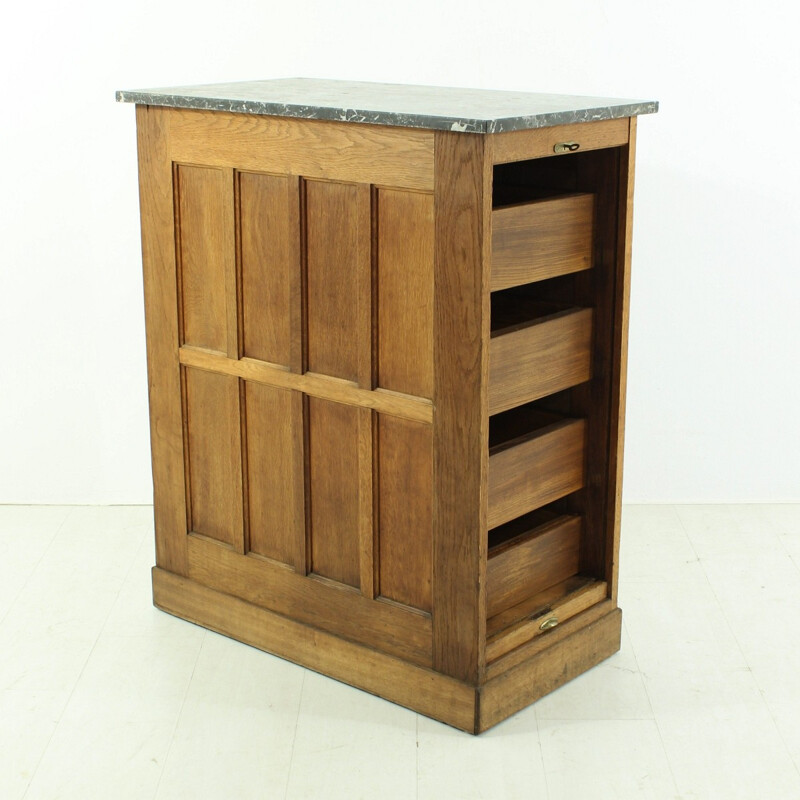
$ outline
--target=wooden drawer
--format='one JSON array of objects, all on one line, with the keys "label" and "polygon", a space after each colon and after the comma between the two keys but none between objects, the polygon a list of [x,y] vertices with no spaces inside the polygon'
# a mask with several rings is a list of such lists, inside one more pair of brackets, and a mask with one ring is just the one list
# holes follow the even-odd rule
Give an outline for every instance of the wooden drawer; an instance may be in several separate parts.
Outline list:
[{"label": "wooden drawer", "polygon": [[492,332],[489,359],[489,414],[495,414],[584,382],[591,378],[591,349],[593,313],[591,309],[573,309],[546,315]]},{"label": "wooden drawer", "polygon": [[582,524],[582,518],[574,515],[549,515],[544,523],[534,515],[534,519],[529,522],[523,516],[519,534],[512,528],[510,538],[495,545],[490,541],[487,578],[487,616],[491,617],[514,606],[528,598],[578,573]]},{"label": "wooden drawer", "polygon": [[585,475],[585,455],[586,421],[582,419],[563,419],[551,414],[537,412],[530,419],[529,432],[505,439],[505,431],[493,438],[490,433],[488,489],[488,529],[493,528],[554,501],[583,487]]},{"label": "wooden drawer", "polygon": [[595,195],[590,193],[565,195],[497,208],[492,213],[492,251],[491,290],[495,291],[587,269],[592,266],[592,249]]}]

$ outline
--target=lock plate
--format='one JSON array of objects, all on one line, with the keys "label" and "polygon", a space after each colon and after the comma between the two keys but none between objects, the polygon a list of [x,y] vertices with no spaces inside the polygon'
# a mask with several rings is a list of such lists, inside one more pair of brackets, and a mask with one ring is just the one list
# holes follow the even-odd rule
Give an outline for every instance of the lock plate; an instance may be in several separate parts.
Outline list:
[{"label": "lock plate", "polygon": [[580,144],[576,142],[559,142],[554,145],[553,151],[557,154],[569,152],[574,152],[580,148]]}]

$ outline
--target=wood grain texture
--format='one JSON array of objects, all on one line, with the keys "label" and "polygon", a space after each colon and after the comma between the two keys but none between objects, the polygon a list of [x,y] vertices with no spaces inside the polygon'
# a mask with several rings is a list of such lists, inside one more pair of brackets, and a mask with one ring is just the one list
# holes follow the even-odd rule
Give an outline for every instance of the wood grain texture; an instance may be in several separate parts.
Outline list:
[{"label": "wood grain texture", "polygon": [[355,182],[431,191],[433,187],[433,131],[362,124],[357,125],[321,120],[308,120],[184,109],[166,109],[169,115],[170,153],[171,160],[279,174],[302,175],[308,178]]},{"label": "wood grain texture", "polygon": [[163,610],[310,668],[471,733],[475,732],[476,693],[474,688],[433,671],[332,635],[231,596],[155,568],[153,575],[155,605]]},{"label": "wood grain texture", "polygon": [[[305,539],[302,396],[298,393],[245,381],[246,448],[249,550],[297,568],[300,545]],[[306,559],[301,555],[300,568]]]},{"label": "wood grain texture", "polygon": [[376,570],[375,557],[377,546],[376,541],[374,469],[375,433],[375,414],[368,409],[358,408],[357,412],[358,418],[358,501],[359,505],[358,522],[360,589],[365,597],[372,598],[376,597],[375,574]]},{"label": "wood grain texture", "polygon": [[[492,135],[493,159],[495,164],[545,157],[554,155],[554,146],[560,142],[577,142],[580,146],[579,152],[624,145],[628,140],[628,118],[587,123],[578,123],[553,127],[515,131]],[[569,157],[570,153],[566,153],[561,157]]]},{"label": "wood grain texture", "polygon": [[490,529],[578,490],[584,485],[586,424],[584,420],[565,420],[539,429],[490,450],[488,474],[488,525]]},{"label": "wood grain texture", "polygon": [[435,153],[434,402],[433,587],[434,669],[476,685],[485,669],[485,598],[487,486],[489,295],[491,200],[491,157],[488,139],[479,135],[436,132]]},{"label": "wood grain texture", "polygon": [[489,550],[487,575],[487,616],[490,618],[547,588],[578,573],[580,555],[581,519],[576,516],[562,516]]},{"label": "wood grain texture", "polygon": [[605,581],[598,581],[577,576],[555,585],[490,619],[487,629],[487,661],[492,662],[536,637],[549,635],[552,629],[542,630],[541,625],[546,619],[556,619],[560,624],[606,599],[607,585]]},{"label": "wood grain texture", "polygon": [[433,397],[433,309],[434,209],[433,195],[380,188],[377,195],[377,222],[378,385],[387,389],[427,398]]},{"label": "wood grain texture", "polygon": [[242,552],[244,548],[244,534],[239,382],[235,378],[187,368],[185,372],[186,412],[186,440],[189,483],[191,530],[227,544]]},{"label": "wood grain texture", "polygon": [[311,371],[356,382],[364,388],[372,388],[370,379],[371,359],[371,266],[369,252],[371,229],[369,210],[369,187],[362,185],[307,181],[305,192],[306,265],[307,273],[307,368]]},{"label": "wood grain texture", "polygon": [[299,236],[299,228],[292,225],[295,221],[291,212],[294,198],[291,191],[296,188],[296,182],[285,176],[237,172],[239,217],[240,263],[242,287],[242,353],[246,356],[288,367],[292,360],[292,283],[296,274],[299,280],[299,266],[296,240]]},{"label": "wood grain texture", "polygon": [[615,609],[615,605],[608,599],[604,599],[572,617],[559,623],[557,627],[548,631],[547,636],[536,636],[525,643],[517,647],[487,664],[486,681],[490,681],[521,663],[528,660],[549,647],[556,646],[566,638],[582,628],[591,624]]},{"label": "wood grain texture", "polygon": [[573,309],[492,333],[489,360],[489,414],[495,414],[584,382],[591,378],[592,323],[592,309]]},{"label": "wood grain texture", "polygon": [[621,633],[621,612],[614,610],[526,661],[503,673],[485,684],[480,691],[478,732],[484,731],[604,660],[619,650]]},{"label": "wood grain texture", "polygon": [[381,595],[401,603],[427,611],[431,611],[432,542],[432,432],[430,426],[378,414],[379,575]]},{"label": "wood grain texture", "polygon": [[293,389],[311,396],[371,409],[403,418],[430,423],[433,417],[432,403],[427,400],[380,389],[371,391],[357,387],[353,383],[331,377],[309,373],[298,375],[281,368],[254,359],[244,358],[238,361],[203,350],[185,347],[180,349],[180,363],[277,387]]},{"label": "wood grain texture", "polygon": [[180,367],[178,357],[179,328],[175,254],[175,229],[173,205],[173,168],[168,156],[168,113],[165,109],[137,106],[136,111],[139,167],[139,187],[142,230],[142,251],[150,421],[150,432],[156,548],[156,564],[175,573],[185,575],[188,569],[186,545],[187,519]]},{"label": "wood grain texture", "polygon": [[212,588],[234,594],[249,602],[292,617],[302,622],[426,666],[431,664],[431,621],[427,615],[385,601],[368,599],[351,587],[315,576],[303,577],[287,567],[252,554],[243,556],[212,540],[190,535],[188,546],[190,568],[189,577]]},{"label": "wood grain texture", "polygon": [[[235,253],[233,215],[233,197],[229,171],[203,167],[180,165],[176,168],[176,197],[183,343],[224,353],[236,358],[236,332],[230,330],[229,306],[236,307],[235,274]],[[232,275],[234,283],[233,297],[230,297]]]},{"label": "wood grain texture", "polygon": [[551,198],[497,208],[492,213],[492,256],[491,289],[494,291],[587,269],[592,266],[592,247],[594,208],[594,196],[588,192]]},{"label": "wood grain texture", "polygon": [[613,361],[611,384],[609,447],[608,451],[609,473],[609,498],[606,520],[608,540],[606,547],[606,573],[610,586],[610,597],[616,603],[618,591],[618,583],[624,441],[625,401],[627,378],[627,365],[633,212],[634,173],[637,118],[633,116],[630,120],[629,146],[622,151],[620,174],[619,205],[617,211],[618,224],[614,316],[614,331],[611,349]]},{"label": "wood grain texture", "polygon": [[314,398],[308,398],[309,426],[309,472],[311,560],[311,568],[314,573],[354,587],[360,587],[360,516],[361,512],[359,484],[359,416],[363,410],[346,405]]}]

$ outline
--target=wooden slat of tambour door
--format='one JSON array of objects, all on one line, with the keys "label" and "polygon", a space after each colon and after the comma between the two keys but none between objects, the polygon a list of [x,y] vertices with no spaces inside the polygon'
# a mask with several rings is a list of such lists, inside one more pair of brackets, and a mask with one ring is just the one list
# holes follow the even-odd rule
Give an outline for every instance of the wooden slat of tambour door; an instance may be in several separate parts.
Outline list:
[{"label": "wooden slat of tambour door", "polygon": [[339,582],[360,588],[360,557],[359,434],[360,414],[370,412],[344,404],[308,397],[308,441],[311,571]]},{"label": "wooden slat of tambour door", "polygon": [[245,381],[245,410],[249,550],[303,570],[305,561],[305,545],[302,395],[290,390],[280,389]]},{"label": "wooden slat of tambour door", "polygon": [[371,234],[369,186],[363,185],[307,181],[305,185],[305,212],[307,291],[307,367],[309,371],[358,382],[362,387],[371,389],[371,279],[370,246]]},{"label": "wooden slat of tambour door", "polygon": [[377,225],[378,385],[384,388],[426,398],[432,397],[433,371],[433,264],[434,220],[433,195],[384,189],[377,192]]},{"label": "wooden slat of tambour door", "polygon": [[249,357],[289,367],[292,359],[292,282],[300,277],[296,241],[299,237],[293,205],[297,203],[297,180],[289,177],[241,172],[237,174],[241,263],[243,355]]},{"label": "wooden slat of tambour door", "polygon": [[310,120],[304,120],[202,110],[169,109],[171,160],[231,167],[248,170],[425,190],[433,190],[433,132],[427,130]]},{"label": "wooden slat of tambour door", "polygon": [[163,569],[183,575],[187,574],[187,518],[181,388],[181,373],[175,344],[179,339],[178,297],[176,284],[174,200],[173,195],[173,168],[168,155],[168,110],[154,107],[136,106],[139,161],[139,176],[142,229],[142,247],[150,416],[150,426],[156,544],[156,563]]},{"label": "wooden slat of tambour door", "polygon": [[237,357],[236,324],[235,256],[232,181],[231,170],[180,165],[176,169],[176,195],[178,238],[180,304],[183,343],[225,353],[231,357]]},{"label": "wooden slat of tambour door", "polygon": [[[556,143],[569,141],[579,143],[579,152],[623,145],[628,142],[628,118],[612,120],[605,120],[589,123],[577,123],[566,125],[501,133],[492,136],[493,154],[493,162],[497,164],[550,156],[554,155],[554,147]],[[559,157],[569,158],[571,153],[568,152]]]},{"label": "wooden slat of tambour door", "polygon": [[380,595],[426,611],[431,609],[432,540],[432,430],[430,425],[404,420],[378,414],[378,494]]},{"label": "wooden slat of tambour door", "polygon": [[229,544],[239,551],[244,550],[242,488],[239,379],[185,367],[185,382],[186,434],[191,527],[192,531]]}]

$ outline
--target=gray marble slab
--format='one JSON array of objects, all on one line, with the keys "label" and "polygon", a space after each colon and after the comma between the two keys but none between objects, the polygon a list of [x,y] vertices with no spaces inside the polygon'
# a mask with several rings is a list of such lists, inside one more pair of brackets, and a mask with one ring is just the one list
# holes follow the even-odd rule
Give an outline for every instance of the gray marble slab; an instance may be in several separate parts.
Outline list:
[{"label": "gray marble slab", "polygon": [[658,102],[652,101],[471,89],[343,81],[301,78],[290,78],[116,92],[117,101],[141,104],[313,119],[319,119],[488,134],[582,122],[587,122],[653,113],[658,110]]}]

